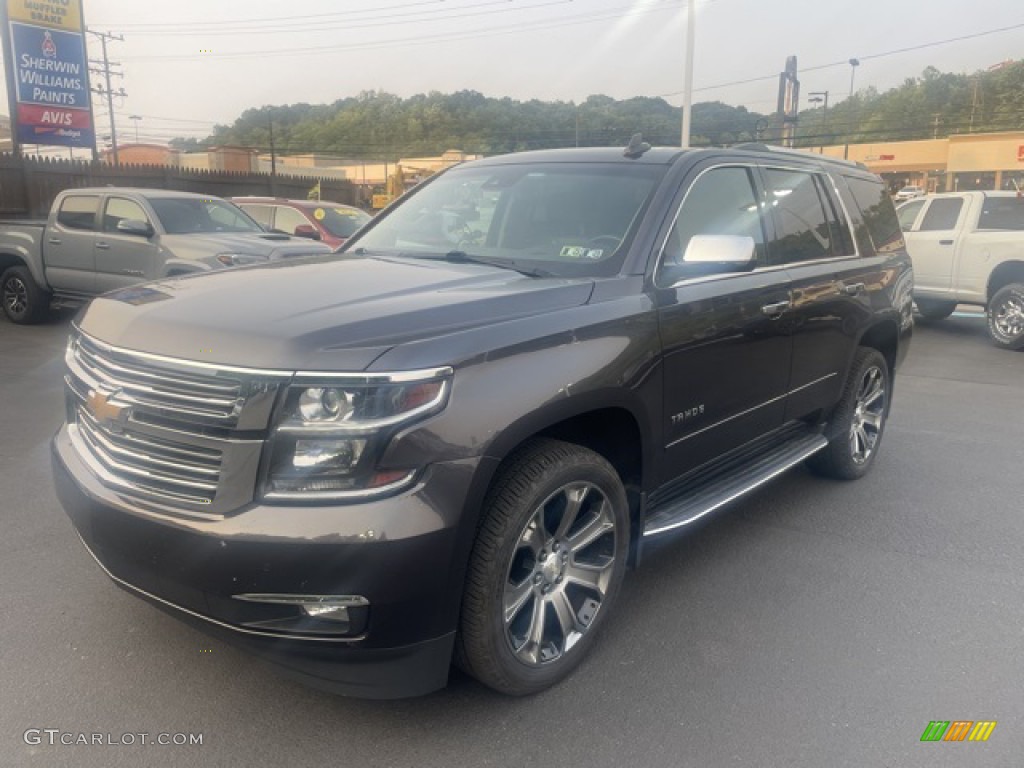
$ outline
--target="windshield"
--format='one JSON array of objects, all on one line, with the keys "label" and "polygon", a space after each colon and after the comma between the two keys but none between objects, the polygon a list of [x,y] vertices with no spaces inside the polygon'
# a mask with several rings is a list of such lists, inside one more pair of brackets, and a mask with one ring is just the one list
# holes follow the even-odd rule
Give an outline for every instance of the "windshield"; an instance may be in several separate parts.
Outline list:
[{"label": "windshield", "polygon": [[338,207],[324,207],[314,209],[313,215],[327,232],[336,237],[348,238],[372,218],[369,215],[357,209]]},{"label": "windshield", "polygon": [[522,264],[535,262],[555,275],[589,275],[612,274],[619,268],[633,230],[665,170],[664,166],[587,163],[547,163],[457,168],[428,183],[355,242],[353,247],[411,257],[459,251],[467,255]]},{"label": "windshield", "polygon": [[169,234],[241,232],[251,232],[258,233],[264,231],[257,223],[235,205],[212,198],[151,198],[149,201],[165,231]]}]

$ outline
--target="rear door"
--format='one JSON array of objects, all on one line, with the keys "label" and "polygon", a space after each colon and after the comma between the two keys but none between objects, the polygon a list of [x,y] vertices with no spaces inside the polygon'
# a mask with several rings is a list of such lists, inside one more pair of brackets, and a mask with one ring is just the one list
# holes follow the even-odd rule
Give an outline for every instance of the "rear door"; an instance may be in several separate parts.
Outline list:
[{"label": "rear door", "polygon": [[44,232],[43,251],[46,278],[48,283],[61,293],[93,295],[96,291],[94,250],[100,201],[100,196],[96,194],[69,194],[62,198],[55,216]]},{"label": "rear door", "polygon": [[913,227],[905,233],[907,247],[913,263],[915,279],[915,292],[945,294],[951,292],[957,241],[967,213],[966,199],[962,196],[947,195],[930,199]]},{"label": "rear door", "polygon": [[[654,281],[663,353],[665,442],[661,480],[662,484],[782,425],[785,393],[790,371],[791,341],[780,321],[790,300],[786,271],[764,269],[767,236],[763,219],[763,195],[754,165],[712,163],[694,169],[677,202],[675,212],[659,242],[661,246]],[[683,263],[683,255],[693,235],[745,235],[754,239],[758,259],[754,269],[742,272],[715,272],[713,267]]]},{"label": "rear door", "polygon": [[97,236],[95,256],[97,294],[150,279],[159,278],[158,247],[154,237],[147,238],[139,235],[121,233],[117,229],[118,223],[123,220],[143,221],[153,226],[153,220],[138,202],[124,197],[110,196],[105,199],[101,233]]},{"label": "rear door", "polygon": [[799,418],[832,404],[838,399],[847,367],[860,334],[871,314],[868,287],[870,268],[859,256],[846,213],[830,176],[818,169],[766,166],[763,171],[776,236],[769,245],[768,259],[769,265],[784,267],[791,279],[792,307],[782,321],[786,331],[792,335],[793,349],[785,416],[786,421]]}]

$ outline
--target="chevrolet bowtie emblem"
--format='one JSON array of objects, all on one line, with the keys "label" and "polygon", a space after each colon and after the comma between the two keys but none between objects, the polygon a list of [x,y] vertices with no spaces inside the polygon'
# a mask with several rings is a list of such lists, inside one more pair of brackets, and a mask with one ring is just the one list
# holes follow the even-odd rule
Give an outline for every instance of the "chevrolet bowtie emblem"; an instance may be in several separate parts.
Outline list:
[{"label": "chevrolet bowtie emblem", "polygon": [[96,421],[105,425],[113,425],[118,424],[126,420],[129,407],[111,401],[119,393],[115,392],[110,393],[98,391],[90,391],[86,404],[86,408]]}]

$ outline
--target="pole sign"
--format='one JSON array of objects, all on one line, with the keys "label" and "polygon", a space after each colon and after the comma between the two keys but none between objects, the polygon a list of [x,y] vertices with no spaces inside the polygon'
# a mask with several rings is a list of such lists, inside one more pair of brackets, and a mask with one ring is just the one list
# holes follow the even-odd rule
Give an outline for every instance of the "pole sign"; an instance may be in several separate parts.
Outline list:
[{"label": "pole sign", "polygon": [[81,0],[2,0],[6,8],[4,33],[10,71],[8,86],[12,109],[12,130],[19,144],[39,144],[86,148],[95,148],[95,134],[91,102]]}]

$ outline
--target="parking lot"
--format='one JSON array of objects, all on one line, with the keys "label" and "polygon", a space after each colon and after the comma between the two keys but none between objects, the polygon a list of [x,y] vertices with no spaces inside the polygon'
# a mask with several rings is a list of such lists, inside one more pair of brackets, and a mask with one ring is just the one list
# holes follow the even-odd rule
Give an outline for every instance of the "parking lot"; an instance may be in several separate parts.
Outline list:
[{"label": "parking lot", "polygon": [[[981,317],[961,316],[917,329],[909,359],[897,377],[895,401],[879,462],[867,480],[839,485],[795,470],[748,499],[699,524],[684,537],[650,550],[642,568],[629,575],[616,614],[589,659],[566,683],[531,699],[507,700],[454,672],[448,689],[423,699],[378,703],[336,698],[281,679],[252,658],[195,631],[114,587],[84,550],[51,490],[48,441],[62,419],[61,357],[70,314],[45,325],[19,327],[0,319],[0,389],[4,414],[0,443],[0,495],[5,534],[0,540],[1,765],[60,766],[215,765],[518,766],[1019,766],[1024,742],[1024,515],[1021,502],[1024,419],[1024,355],[993,348]],[[28,745],[22,735],[30,728],[89,734],[202,733],[202,746]],[[921,743],[922,732],[932,720],[998,720],[988,743]]]}]

